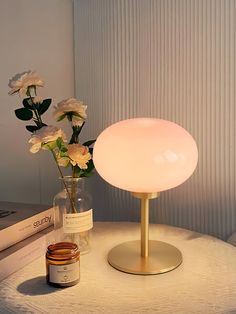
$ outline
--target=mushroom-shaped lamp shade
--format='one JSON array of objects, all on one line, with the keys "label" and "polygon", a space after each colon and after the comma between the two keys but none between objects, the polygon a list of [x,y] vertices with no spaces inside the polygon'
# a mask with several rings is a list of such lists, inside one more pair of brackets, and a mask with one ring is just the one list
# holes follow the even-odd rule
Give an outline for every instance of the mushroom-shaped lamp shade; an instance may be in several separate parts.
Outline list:
[{"label": "mushroom-shaped lamp shade", "polygon": [[115,247],[108,253],[108,260],[111,265],[117,269],[129,273],[146,275],[163,273],[174,269],[180,265],[182,261],[182,254],[177,248],[165,242],[149,240],[149,200],[158,196],[160,191],[166,190],[179,185],[189,178],[197,165],[198,155],[197,145],[191,135],[182,127],[172,122],[160,119],[144,118],[137,118],[118,122],[105,129],[99,136],[94,146],[93,157],[95,166],[99,174],[109,183],[119,188],[126,190],[131,191],[133,195],[141,200],[141,241],[129,241]]},{"label": "mushroom-shaped lamp shade", "polygon": [[183,128],[175,123],[165,120],[149,118],[135,118],[121,121],[112,125],[104,130],[99,136],[94,147],[93,157],[95,166],[99,174],[110,184],[125,190],[135,192],[158,192],[172,188],[181,184],[191,176],[197,164],[198,156],[198,152],[196,144],[192,136]]}]

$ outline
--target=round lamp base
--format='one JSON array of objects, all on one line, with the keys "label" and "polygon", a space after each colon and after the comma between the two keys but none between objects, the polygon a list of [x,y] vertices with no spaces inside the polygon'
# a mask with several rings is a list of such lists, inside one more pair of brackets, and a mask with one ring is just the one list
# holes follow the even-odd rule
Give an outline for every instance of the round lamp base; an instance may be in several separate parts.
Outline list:
[{"label": "round lamp base", "polygon": [[119,270],[127,273],[143,275],[149,275],[165,273],[174,269],[180,265],[182,261],[182,255],[180,251],[175,247],[167,243],[158,241],[149,240],[149,257],[141,257],[140,245],[141,247],[140,241],[137,240],[123,243],[115,247],[109,252],[108,257],[108,261],[110,265]]}]

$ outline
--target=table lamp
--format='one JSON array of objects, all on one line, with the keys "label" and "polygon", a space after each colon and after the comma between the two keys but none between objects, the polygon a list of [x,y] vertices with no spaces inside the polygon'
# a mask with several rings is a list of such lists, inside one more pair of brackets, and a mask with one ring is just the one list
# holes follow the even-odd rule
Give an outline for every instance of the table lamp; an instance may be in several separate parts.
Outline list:
[{"label": "table lamp", "polygon": [[159,241],[149,240],[149,200],[158,197],[160,192],[178,186],[190,177],[196,167],[198,158],[198,152],[196,144],[191,135],[182,127],[172,122],[166,120],[149,118],[136,118],[121,121],[114,124],[105,129],[98,137],[94,147],[93,158],[96,169],[103,179],[112,185],[121,189],[131,192],[133,196],[141,199],[141,239],[120,244],[112,249],[108,255],[108,262],[115,268],[121,271],[129,273],[146,275],[164,273],[173,270],[181,264],[182,260],[182,253],[175,247],[167,243]]}]

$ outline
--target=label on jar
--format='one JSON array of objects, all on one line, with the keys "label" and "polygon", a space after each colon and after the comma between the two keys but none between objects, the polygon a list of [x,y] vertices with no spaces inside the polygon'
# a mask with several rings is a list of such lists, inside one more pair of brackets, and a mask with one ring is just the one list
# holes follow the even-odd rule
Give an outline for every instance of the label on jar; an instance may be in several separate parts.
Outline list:
[{"label": "label on jar", "polygon": [[80,264],[78,260],[77,262],[65,265],[49,265],[49,279],[51,283],[61,284],[66,283],[71,283],[79,279],[80,275]]},{"label": "label on jar", "polygon": [[82,232],[90,230],[93,226],[93,210],[91,209],[85,212],[77,213],[63,214],[63,227],[64,233],[73,233]]}]

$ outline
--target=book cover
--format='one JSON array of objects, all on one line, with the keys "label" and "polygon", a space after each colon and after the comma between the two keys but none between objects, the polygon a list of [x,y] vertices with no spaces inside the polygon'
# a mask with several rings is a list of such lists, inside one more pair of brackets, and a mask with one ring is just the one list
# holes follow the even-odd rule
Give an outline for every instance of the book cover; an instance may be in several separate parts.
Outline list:
[{"label": "book cover", "polygon": [[47,249],[48,245],[55,242],[53,227],[52,226],[43,230],[12,246],[0,252],[0,281],[4,279],[13,273],[22,268],[34,260],[45,254]]},{"label": "book cover", "polygon": [[53,208],[48,208],[48,206],[43,205],[29,204],[6,202],[0,202],[0,251],[1,251],[38,232],[48,227],[53,224]]}]

